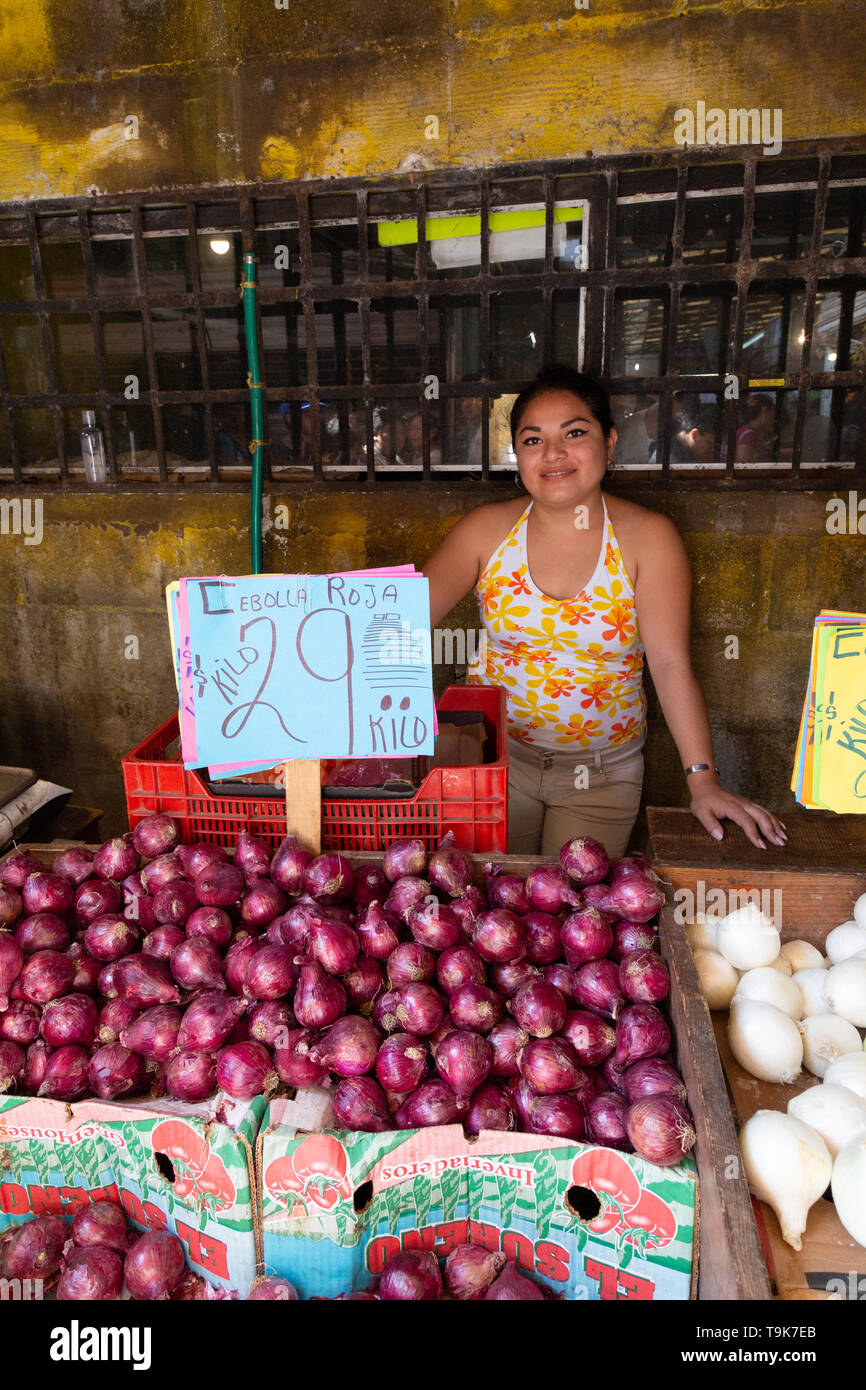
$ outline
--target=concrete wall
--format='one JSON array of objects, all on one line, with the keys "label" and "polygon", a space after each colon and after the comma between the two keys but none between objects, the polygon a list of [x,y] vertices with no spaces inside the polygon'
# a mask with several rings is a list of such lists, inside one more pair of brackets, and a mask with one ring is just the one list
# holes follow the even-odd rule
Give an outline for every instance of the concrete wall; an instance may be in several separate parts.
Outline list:
[{"label": "concrete wall", "polygon": [[[176,704],[162,594],[165,583],[182,574],[247,572],[249,555],[248,502],[245,493],[75,497],[57,492],[44,497],[44,538],[40,546],[25,546],[22,537],[0,536],[0,630],[4,635],[0,679],[3,761],[32,766],[74,788],[76,801],[106,809],[105,831],[125,828],[119,758],[172,713]],[[862,538],[826,534],[826,493],[672,494],[657,498],[647,491],[635,498],[670,515],[683,533],[694,571],[694,662],[709,701],[719,763],[728,786],[785,812],[793,805],[788,783],[808,667],[812,619],[822,606],[866,610],[866,549]],[[274,492],[268,503],[289,505],[289,530],[266,532],[265,568],[277,571],[325,571],[411,561],[421,564],[457,517],[486,498],[482,489],[442,487],[420,498],[412,488],[384,487],[375,496],[347,489],[325,500],[312,494]],[[651,804],[686,804],[676,749],[652,700],[645,799]],[[442,625],[477,625],[473,599],[469,597]],[[128,636],[139,637],[140,660],[124,657]],[[739,659],[725,659],[727,637],[739,638]],[[450,671],[436,671],[437,689],[448,683]]]}]

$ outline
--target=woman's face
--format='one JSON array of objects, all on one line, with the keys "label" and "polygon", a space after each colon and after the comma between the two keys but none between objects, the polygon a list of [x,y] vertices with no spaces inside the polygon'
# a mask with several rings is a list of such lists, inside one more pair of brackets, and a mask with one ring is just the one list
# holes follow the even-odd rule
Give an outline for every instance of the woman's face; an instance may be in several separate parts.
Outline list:
[{"label": "woman's face", "polygon": [[525,409],[517,430],[515,444],[518,467],[524,486],[535,500],[552,505],[572,505],[583,500],[599,486],[613,454],[617,436],[614,429],[606,439],[599,423],[586,403],[579,397],[568,391],[551,391],[535,397]]},{"label": "woman's face", "polygon": [[420,452],[422,447],[423,437],[422,416],[419,414],[410,417],[407,421],[405,435],[406,440],[414,452]]}]

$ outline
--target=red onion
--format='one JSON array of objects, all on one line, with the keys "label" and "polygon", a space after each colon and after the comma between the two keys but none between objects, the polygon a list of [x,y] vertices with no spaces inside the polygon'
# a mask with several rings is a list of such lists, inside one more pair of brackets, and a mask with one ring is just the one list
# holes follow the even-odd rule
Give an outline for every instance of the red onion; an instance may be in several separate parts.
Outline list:
[{"label": "red onion", "polygon": [[523,986],[540,977],[540,971],[527,958],[518,961],[497,964],[491,967],[490,974],[490,983],[500,996],[506,999],[511,999]]},{"label": "red onion", "polygon": [[616,1031],[616,1046],[615,1059],[618,1066],[625,1067],[646,1058],[663,1056],[670,1049],[671,1039],[670,1031],[661,1013],[653,1005],[639,1003],[628,1005],[618,1017]]},{"label": "red onion", "polygon": [[466,1244],[454,1248],[446,1258],[444,1274],[446,1289],[452,1298],[459,1301],[477,1301],[484,1298],[489,1287],[502,1271],[506,1263],[506,1257],[500,1253],[490,1251],[481,1246]]},{"label": "red onion", "polygon": [[94,1039],[98,1013],[96,1004],[90,996],[82,994],[70,994],[51,1001],[45,1005],[41,1020],[41,1032],[44,1039],[50,1046],[59,1047],[69,1044],[78,1044],[85,1047],[90,1046]]},{"label": "red onion", "polygon": [[294,1016],[286,1000],[268,1000],[260,1000],[250,1008],[247,1018],[250,1038],[271,1047],[281,1046],[288,1035],[295,1027]]},{"label": "red onion", "polygon": [[186,1267],[182,1245],[176,1237],[165,1231],[144,1233],[132,1246],[126,1258],[124,1269],[125,1283],[132,1298],[139,1301],[166,1301],[183,1276]]},{"label": "red onion", "polygon": [[122,1208],[113,1201],[98,1201],[90,1203],[77,1212],[72,1224],[71,1235],[75,1247],[103,1247],[123,1256],[127,1251],[129,1240],[125,1217]]},{"label": "red onion", "polygon": [[638,869],[618,879],[612,886],[605,903],[606,909],[617,913],[619,917],[638,922],[648,922],[656,915],[664,901],[664,894],[646,870]]},{"label": "red onion", "polygon": [[419,906],[431,896],[431,886],[428,881],[414,876],[404,876],[394,882],[383,905],[385,913],[391,913],[403,922],[408,922],[409,915],[414,908]]},{"label": "red onion", "polygon": [[431,885],[451,898],[457,898],[472,884],[474,876],[474,865],[465,852],[460,849],[452,831],[447,831],[439,846],[430,856],[427,874]]},{"label": "red onion", "polygon": [[373,1002],[384,987],[384,978],[382,969],[378,962],[365,955],[361,955],[355,963],[341,978],[346,992],[349,1006],[364,1013],[369,1013]]},{"label": "red onion", "polygon": [[491,1075],[512,1077],[519,1074],[517,1058],[519,1052],[529,1040],[529,1036],[512,1018],[497,1024],[487,1035],[493,1049],[493,1059],[491,1065]]},{"label": "red onion", "polygon": [[596,908],[589,907],[570,914],[562,925],[561,934],[562,945],[567,964],[576,968],[588,961],[599,960],[607,955],[613,943],[613,934],[611,928]]},{"label": "red onion", "polygon": [[248,884],[255,879],[269,875],[271,853],[268,843],[262,838],[251,835],[247,827],[238,837],[233,856],[234,865],[241,870]]},{"label": "red onion", "polygon": [[610,953],[613,959],[621,962],[626,955],[636,951],[658,950],[658,934],[654,927],[642,923],[618,921],[613,928],[614,940],[613,947]]},{"label": "red onion", "polygon": [[435,1079],[421,1083],[406,1099],[396,1112],[394,1119],[398,1129],[417,1128],[452,1124],[468,1108],[466,1102],[459,1099],[451,1085],[443,1080]]},{"label": "red onion", "polygon": [[353,1131],[384,1132],[393,1128],[385,1094],[378,1082],[368,1076],[346,1078],[340,1081],[334,1091],[332,1105],[335,1122],[339,1127]]},{"label": "red onion", "polygon": [[223,863],[228,862],[228,854],[223,846],[211,842],[199,841],[192,845],[178,844],[175,851],[176,857],[188,879],[192,881],[206,868],[215,863]]},{"label": "red onion", "polygon": [[17,1088],[25,1073],[26,1055],[23,1048],[16,1042],[9,1040],[2,1040],[0,1044],[0,1095]]},{"label": "red onion", "polygon": [[428,855],[425,843],[419,838],[392,841],[384,852],[382,866],[386,878],[391,882],[405,876],[423,877],[426,871]]},{"label": "red onion", "polygon": [[168,962],[174,949],[187,939],[183,928],[174,925],[164,924],[153,929],[143,940],[141,946],[141,953],[159,960]]},{"label": "red onion", "polygon": [[134,1004],[128,1004],[125,999],[109,999],[103,1004],[96,1021],[96,1041],[100,1043],[117,1042],[124,1029],[129,1027],[139,1015],[139,1011]]},{"label": "red onion", "polygon": [[431,951],[423,944],[412,941],[399,944],[388,957],[386,969],[390,984],[396,988],[404,984],[431,981],[436,969],[436,960]]},{"label": "red onion", "polygon": [[614,1053],[603,1061],[600,1070],[609,1088],[619,1094],[624,1095],[624,1072],[626,1068],[617,1064]]},{"label": "red onion", "polygon": [[575,1096],[567,1093],[540,1095],[532,1099],[529,1106],[530,1123],[533,1132],[566,1138],[576,1141],[585,1140],[587,1128],[585,1108]]},{"label": "red onion", "polygon": [[624,1093],[630,1103],[634,1103],[648,1096],[655,1095],[668,1095],[683,1104],[687,1101],[686,1087],[674,1065],[656,1056],[637,1061],[625,1069],[623,1076]]},{"label": "red onion", "polygon": [[18,996],[37,1004],[44,1004],[70,990],[75,973],[75,963],[66,956],[52,950],[39,950],[29,957],[22,966],[16,980]]},{"label": "red onion", "polygon": [[525,915],[524,922],[527,938],[527,955],[530,961],[540,965],[551,964],[559,960],[562,954],[561,924],[558,918],[548,911],[533,910]]},{"label": "red onion", "polygon": [[396,989],[388,989],[379,995],[375,1001],[372,1015],[375,1025],[386,1033],[392,1033],[400,1030],[400,1024],[396,1014],[396,1009],[399,999]]},{"label": "red onion", "polygon": [[73,1249],[66,1258],[64,1267],[55,1294],[57,1301],[112,1301],[119,1298],[123,1282],[123,1266],[121,1260],[113,1250],[100,1246]]},{"label": "red onion", "polygon": [[266,945],[263,940],[250,936],[244,936],[235,941],[226,953],[223,964],[226,980],[231,991],[237,994],[242,993],[245,976],[253,957]]},{"label": "red onion", "polygon": [[24,957],[21,947],[10,933],[5,931],[0,931],[0,1012],[8,1008],[9,998],[9,991],[16,980],[22,967]]},{"label": "red onion", "polygon": [[20,894],[14,889],[10,887],[1,887],[0,892],[0,929],[11,927],[18,920],[23,910],[23,902]]},{"label": "red onion", "polygon": [[169,1095],[178,1100],[193,1104],[206,1100],[217,1090],[217,1067],[213,1056],[208,1052],[180,1051],[168,1062],[165,1072],[165,1084]]},{"label": "red onion", "polygon": [[628,999],[633,1002],[658,1003],[666,997],[670,988],[670,979],[668,969],[665,963],[657,953],[651,950],[631,952],[623,958],[619,967],[620,986]]},{"label": "red onion", "polygon": [[115,961],[135,950],[140,938],[139,932],[135,925],[129,922],[122,916],[112,914],[98,918],[87,927],[83,938],[85,947],[94,958],[102,962]]},{"label": "red onion", "polygon": [[428,1051],[424,1042],[413,1034],[398,1032],[386,1038],[379,1049],[375,1064],[376,1074],[383,1087],[388,1091],[399,1093],[408,1093],[417,1087],[426,1074],[428,1057]]},{"label": "red onion", "polygon": [[441,953],[435,966],[437,981],[448,996],[456,989],[467,983],[477,983],[482,984],[486,982],[486,969],[484,961],[472,947],[462,944],[448,948]]},{"label": "red onion", "polygon": [[338,1020],[325,1031],[311,1049],[310,1054],[312,1061],[341,1077],[358,1076],[373,1070],[382,1038],[377,1029],[365,1018],[355,1015],[348,1015]]},{"label": "red onion", "polygon": [[153,898],[153,911],[158,923],[181,926],[198,907],[199,903],[193,885],[185,880],[174,880],[158,890]]},{"label": "red onion", "polygon": [[530,1133],[529,1104],[537,1093],[524,1077],[512,1077],[505,1085],[504,1089],[509,1102],[516,1116],[520,1121],[520,1129]]},{"label": "red onion", "polygon": [[293,1011],[299,1024],[304,1027],[323,1028],[332,1023],[346,1011],[346,993],[342,985],[337,979],[325,972],[317,962],[306,959],[302,965],[292,1004]]},{"label": "red onion", "polygon": [[586,1106],[587,1126],[589,1137],[596,1144],[628,1152],[632,1151],[632,1146],[628,1138],[625,1121],[625,1116],[629,1102],[617,1092],[605,1092],[594,1097]]},{"label": "red onion", "polygon": [[65,1222],[60,1217],[44,1215],[27,1221],[14,1231],[5,1250],[6,1275],[10,1278],[21,1279],[46,1279],[57,1273],[60,1268],[62,1254],[68,1233]]},{"label": "red onion", "polygon": [[502,1003],[495,991],[484,985],[472,983],[461,986],[452,992],[449,998],[449,1011],[454,1021],[455,1026],[486,1034],[499,1022],[502,1016]]},{"label": "red onion", "polygon": [[95,853],[92,864],[93,870],[99,878],[109,880],[122,880],[137,870],[139,865],[139,852],[134,848],[131,834],[125,834],[103,844]]},{"label": "red onion", "polygon": [[212,907],[198,907],[191,913],[186,922],[185,929],[187,938],[201,937],[210,941],[221,951],[228,947],[232,932],[231,919],[223,909]]},{"label": "red onion", "polygon": [[525,881],[522,877],[508,872],[501,867],[487,865],[486,890],[491,909],[503,908],[519,914],[527,913],[531,906],[526,893]]},{"label": "red onion", "polygon": [[299,844],[295,836],[290,835],[284,838],[270,862],[270,877],[288,895],[295,897],[303,891],[305,871],[313,859],[313,855]]},{"label": "red onion", "polygon": [[601,1017],[588,1011],[576,1010],[567,1014],[561,1033],[572,1046],[579,1062],[584,1066],[596,1067],[614,1052],[616,1041],[615,1029]]},{"label": "red onion", "polygon": [[341,902],[351,895],[354,883],[354,872],[350,863],[345,857],[336,853],[324,853],[313,859],[304,871],[304,887],[319,902]]},{"label": "red onion", "polygon": [[88,1077],[91,1092],[103,1100],[113,1100],[122,1096],[140,1094],[144,1087],[144,1066],[142,1056],[126,1048],[119,1041],[99,1048],[90,1059]]},{"label": "red onion", "polygon": [[472,925],[477,917],[490,906],[486,894],[476,885],[470,884],[459,897],[452,899],[451,907],[460,924],[462,932],[466,938],[470,938]]},{"label": "red onion", "polygon": [[374,902],[383,903],[389,891],[389,882],[382,869],[374,865],[366,865],[355,870],[355,881],[353,889],[353,901],[358,912],[362,912]]},{"label": "red onion", "polygon": [[325,1078],[326,1072],[324,1067],[312,1061],[310,1053],[318,1034],[310,1029],[295,1029],[289,1031],[281,1040],[274,1045],[274,1062],[279,1078],[285,1085],[296,1088],[320,1085]]},{"label": "red onion", "polygon": [[526,953],[526,932],[521,918],[507,909],[499,909],[486,911],[476,919],[472,931],[472,945],[483,959],[493,962],[511,962],[523,958]]},{"label": "red onion", "polygon": [[595,907],[609,924],[613,925],[617,918],[617,913],[606,910],[605,905],[607,901],[609,890],[609,885],[603,881],[595,884],[585,885],[580,893],[581,905],[585,907]]},{"label": "red onion", "polygon": [[195,893],[200,905],[214,907],[229,907],[238,901],[244,889],[244,880],[242,872],[234,866],[226,863],[213,863],[202,870],[196,877],[194,883]]},{"label": "red onion", "polygon": [[652,1095],[644,1098],[631,1105],[626,1112],[625,1119],[628,1137],[638,1156],[661,1167],[679,1163],[695,1144],[696,1136],[691,1115],[687,1107],[668,1095]]},{"label": "red onion", "polygon": [[42,871],[30,875],[25,882],[21,891],[21,896],[24,908],[28,914],[49,913],[64,916],[72,905],[74,893],[72,884],[66,878],[54,873]]},{"label": "red onion", "polygon": [[385,1266],[379,1281],[379,1297],[386,1301],[430,1301],[442,1299],[442,1280],[438,1263],[434,1255],[426,1251],[406,1250],[392,1257]]},{"label": "red onion", "polygon": [[107,914],[119,912],[123,903],[123,893],[120,885],[111,881],[90,880],[81,884],[74,893],[74,908],[76,919],[84,926]]},{"label": "red onion", "polygon": [[577,1080],[573,1088],[573,1093],[585,1108],[594,1097],[606,1089],[607,1084],[597,1069],[586,1067],[581,1067]]},{"label": "red onion", "polygon": [[377,901],[368,906],[358,921],[357,932],[362,948],[367,955],[379,961],[385,961],[400,942],[399,932]]},{"label": "red onion", "polygon": [[148,894],[154,895],[170,883],[187,881],[181,862],[175,853],[170,853],[155,859],[141,870],[141,881]]},{"label": "red onion", "polygon": [[569,878],[581,885],[588,885],[598,883],[607,877],[610,865],[606,850],[601,843],[588,837],[575,837],[562,846],[559,856],[560,864]]},{"label": "red onion", "polygon": [[626,1002],[619,986],[619,979],[617,966],[609,960],[592,960],[579,967],[575,975],[575,990],[577,1002],[583,1007],[615,1019]]},{"label": "red onion", "polygon": [[514,1114],[505,1091],[500,1085],[488,1082],[478,1088],[472,1097],[464,1123],[466,1131],[469,1135],[477,1135],[483,1130],[493,1130],[508,1131],[514,1128]]},{"label": "red onion", "polygon": [[249,1041],[224,1047],[219,1055],[217,1063],[217,1081],[220,1088],[235,1099],[250,1100],[273,1089],[278,1083],[278,1076],[274,1070],[271,1055],[265,1046],[258,1042]]},{"label": "red onion", "polygon": [[72,1101],[80,1098],[88,1091],[88,1068],[90,1059],[87,1051],[83,1046],[67,1045],[55,1050],[49,1057],[37,1095],[64,1101]]},{"label": "red onion", "polygon": [[37,1040],[27,1048],[23,1089],[29,1095],[37,1095],[43,1079],[48,1062],[53,1050],[41,1040]]},{"label": "red onion", "polygon": [[174,1003],[179,1002],[178,992],[165,963],[150,956],[134,954],[114,963],[113,983],[119,996],[136,1006],[143,1008],[156,1004]]},{"label": "red onion", "polygon": [[102,967],[100,962],[96,961],[85,948],[81,942],[77,941],[72,944],[66,953],[68,958],[73,961],[75,972],[71,987],[74,992],[96,994],[98,990],[98,979]]},{"label": "red onion", "polygon": [[154,909],[155,899],[147,894],[128,896],[123,907],[123,915],[125,919],[145,931],[150,931],[158,925]]},{"label": "red onion", "polygon": [[177,1047],[185,1051],[213,1051],[224,1043],[246,1011],[246,1002],[238,998],[206,992],[193,1001],[184,1011],[177,1039]]},{"label": "red onion", "polygon": [[636,850],[632,854],[621,857],[612,867],[610,875],[610,884],[614,885],[625,877],[635,874],[645,874],[654,882],[658,882],[658,876],[653,872],[652,863],[646,855]]},{"label": "red onion", "polygon": [[523,985],[512,998],[510,1008],[517,1023],[534,1038],[547,1038],[561,1030],[566,1020],[567,1008],[566,1001],[560,992],[545,979],[541,978]]},{"label": "red onion", "polygon": [[16,928],[15,938],[26,956],[40,949],[63,951],[70,945],[70,933],[63,919],[52,913],[38,913],[22,920]]},{"label": "red onion", "polygon": [[534,1301],[543,1300],[544,1296],[536,1285],[520,1273],[514,1263],[509,1262],[505,1270],[495,1281],[485,1295],[485,1301]]},{"label": "red onion", "polygon": [[27,1000],[11,1000],[7,1010],[0,1014],[0,1038],[26,1046],[35,1040],[39,1033],[41,1010],[39,1006]]},{"label": "red onion", "polygon": [[437,1045],[455,1029],[456,1025],[450,1013],[446,1013],[434,1032],[427,1037],[426,1041],[433,1046]]},{"label": "red onion", "polygon": [[181,1010],[172,1005],[157,1005],[145,1010],[121,1030],[120,1041],[124,1047],[139,1054],[148,1061],[164,1062],[169,1060],[177,1050],[177,1039],[182,1019]]},{"label": "red onion", "polygon": [[315,921],[311,923],[308,952],[331,975],[341,975],[353,965],[360,951],[360,941],[356,932],[350,927],[337,922]]},{"label": "red onion", "polygon": [[457,918],[450,907],[432,899],[415,908],[409,913],[408,925],[414,939],[433,950],[441,951],[454,946],[462,937],[461,927]]},{"label": "red onion", "polygon": [[0,867],[0,884],[7,888],[18,890],[22,888],[28,877],[35,873],[43,871],[44,865],[32,855],[23,850],[19,850],[10,856]]},{"label": "red onion", "polygon": [[249,1293],[247,1301],[298,1301],[300,1297],[294,1285],[287,1279],[276,1276],[263,1276],[256,1280]]},{"label": "red onion", "polygon": [[[205,938],[194,937],[182,941],[172,949],[170,957],[170,967],[172,976],[183,988],[192,990],[202,988],[213,990],[226,989],[222,966],[222,959],[216,946]],[[288,948],[275,948],[283,950]]]},{"label": "red onion", "polygon": [[563,1038],[554,1037],[541,1039],[531,1039],[522,1050],[518,1059],[520,1073],[536,1093],[549,1094],[573,1090],[580,1077],[580,1068],[573,1048]]},{"label": "red onion", "polygon": [[178,824],[169,816],[162,813],[147,817],[138,823],[132,830],[132,842],[137,851],[146,858],[153,858],[169,851],[178,843],[180,837]]},{"label": "red onion", "polygon": [[453,1088],[458,1099],[468,1099],[489,1074],[493,1058],[493,1048],[487,1039],[476,1033],[465,1030],[454,1030],[434,1050],[435,1065],[440,1074]]},{"label": "red onion", "polygon": [[286,911],[287,898],[283,890],[269,880],[260,877],[254,879],[240,901],[240,915],[243,922],[254,930],[263,929],[276,918]]},{"label": "red onion", "polygon": [[442,1020],[445,1012],[445,1007],[441,995],[430,985],[419,982],[402,985],[395,991],[398,997],[395,1012],[402,1029],[423,1037],[433,1032]]},{"label": "red onion", "polygon": [[581,895],[574,887],[562,868],[557,865],[542,865],[530,872],[526,879],[525,890],[530,907],[545,914],[553,914],[568,906],[575,907],[580,905]]}]

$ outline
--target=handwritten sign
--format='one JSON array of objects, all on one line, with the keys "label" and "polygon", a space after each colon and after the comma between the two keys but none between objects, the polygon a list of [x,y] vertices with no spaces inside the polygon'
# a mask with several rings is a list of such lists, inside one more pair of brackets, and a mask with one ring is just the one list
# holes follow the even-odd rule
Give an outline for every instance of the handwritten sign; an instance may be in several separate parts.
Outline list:
[{"label": "handwritten sign", "polygon": [[866,615],[825,611],[816,619],[810,667],[810,679],[801,724],[792,788],[802,804],[843,813],[866,813]]},{"label": "handwritten sign", "polygon": [[[210,577],[180,580],[178,611],[181,631],[188,630],[190,662],[180,661],[181,709],[194,709],[194,749],[183,739],[185,765],[274,762],[292,758],[403,756],[433,752],[435,715],[429,645],[429,592],[423,576],[363,575]],[[407,641],[407,634],[427,633],[427,643]]]}]

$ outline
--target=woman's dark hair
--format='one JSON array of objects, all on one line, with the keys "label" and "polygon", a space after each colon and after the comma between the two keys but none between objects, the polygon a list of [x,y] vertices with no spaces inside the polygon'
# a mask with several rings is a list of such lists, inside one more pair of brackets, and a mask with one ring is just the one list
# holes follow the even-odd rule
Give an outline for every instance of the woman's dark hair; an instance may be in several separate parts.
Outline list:
[{"label": "woman's dark hair", "polygon": [[770,394],[759,393],[748,396],[744,409],[744,421],[750,424],[757,420],[762,411],[767,407],[774,408],[774,399]]},{"label": "woman's dark hair", "polygon": [[526,409],[533,399],[551,391],[566,391],[579,397],[589,407],[590,411],[601,427],[606,439],[614,427],[608,394],[603,386],[589,376],[566,365],[553,365],[542,370],[539,374],[517,397],[512,408],[510,419],[512,446],[516,445],[516,435]]}]

